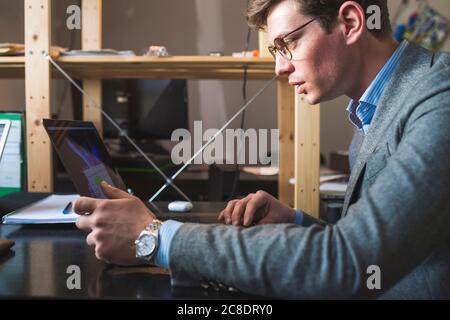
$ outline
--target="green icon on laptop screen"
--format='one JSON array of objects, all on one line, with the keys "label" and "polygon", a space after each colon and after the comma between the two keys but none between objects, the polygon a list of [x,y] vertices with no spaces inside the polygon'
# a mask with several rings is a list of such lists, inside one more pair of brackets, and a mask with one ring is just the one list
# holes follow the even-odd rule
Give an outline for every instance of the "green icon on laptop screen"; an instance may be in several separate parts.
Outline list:
[{"label": "green icon on laptop screen", "polygon": [[100,186],[100,185],[103,180],[103,178],[99,176],[97,176],[96,178],[95,176],[95,181],[96,185]]}]

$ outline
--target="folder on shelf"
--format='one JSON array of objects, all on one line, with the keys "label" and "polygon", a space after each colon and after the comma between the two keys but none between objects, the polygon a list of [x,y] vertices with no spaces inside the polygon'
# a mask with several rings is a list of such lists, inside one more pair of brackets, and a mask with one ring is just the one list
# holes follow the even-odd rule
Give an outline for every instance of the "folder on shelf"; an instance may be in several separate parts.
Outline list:
[{"label": "folder on shelf", "polygon": [[9,112],[1,113],[0,111],[0,119],[6,119],[11,120],[11,128],[6,143],[3,155],[0,161],[0,197],[9,194],[9,193],[23,191],[25,186],[26,172],[25,164],[24,133],[24,117],[23,113],[17,113]]}]

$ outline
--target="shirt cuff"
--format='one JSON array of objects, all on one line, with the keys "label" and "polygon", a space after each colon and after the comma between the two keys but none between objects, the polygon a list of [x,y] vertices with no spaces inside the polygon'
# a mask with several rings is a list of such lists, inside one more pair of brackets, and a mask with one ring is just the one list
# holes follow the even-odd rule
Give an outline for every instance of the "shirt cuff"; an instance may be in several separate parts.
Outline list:
[{"label": "shirt cuff", "polygon": [[300,225],[302,225],[304,214],[302,211],[298,210],[297,210],[295,214],[295,224]]},{"label": "shirt cuff", "polygon": [[168,269],[169,267],[169,253],[170,245],[174,236],[176,231],[184,224],[173,220],[166,220],[162,225],[159,231],[159,246],[154,260],[156,265],[160,267]]}]

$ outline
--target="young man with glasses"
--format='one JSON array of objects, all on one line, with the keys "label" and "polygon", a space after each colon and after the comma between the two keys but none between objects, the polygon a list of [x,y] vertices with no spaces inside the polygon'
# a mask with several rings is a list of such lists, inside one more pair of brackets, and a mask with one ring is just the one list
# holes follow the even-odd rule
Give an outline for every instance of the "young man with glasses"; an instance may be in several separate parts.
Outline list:
[{"label": "young man with glasses", "polygon": [[[217,283],[219,288],[232,287],[247,293],[286,298],[438,298],[450,298],[450,167],[447,160],[450,156],[450,55],[442,53],[432,53],[407,42],[397,43],[392,37],[386,0],[349,1],[339,0],[250,0],[248,15],[250,25],[257,28],[266,27],[272,44],[270,51],[276,60],[276,74],[288,77],[290,83],[311,105],[345,95],[352,99],[348,109],[350,121],[358,128],[350,151],[352,170],[341,220],[335,225],[328,225],[312,218],[303,212],[296,212],[264,192],[249,195],[244,199],[231,201],[218,219],[236,226],[183,224],[172,221],[155,222],[153,214],[137,199],[107,185],[102,186],[113,201],[82,198],[75,203],[74,210],[81,214],[88,212],[93,214],[80,217],[76,226],[88,232],[87,243],[94,247],[99,259],[119,264],[134,264],[139,262],[135,253],[144,261],[149,261],[170,269],[173,286],[199,285],[204,280]],[[366,12],[369,5],[378,5],[381,10],[381,29],[369,30],[366,25]],[[381,286],[374,289],[368,281],[374,266],[380,269]],[[257,226],[242,229],[239,225],[249,226],[256,222]]]}]

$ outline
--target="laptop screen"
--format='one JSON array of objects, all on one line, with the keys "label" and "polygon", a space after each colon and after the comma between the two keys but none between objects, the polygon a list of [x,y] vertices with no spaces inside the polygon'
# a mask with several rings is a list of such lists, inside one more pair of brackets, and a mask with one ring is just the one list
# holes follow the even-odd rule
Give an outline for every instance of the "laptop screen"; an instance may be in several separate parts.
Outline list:
[{"label": "laptop screen", "polygon": [[43,119],[43,124],[63,164],[71,178],[78,192],[82,196],[87,196],[97,198],[106,198],[101,189],[100,184],[103,180],[116,187],[125,190],[126,188],[121,177],[114,167],[108,152],[95,127],[91,122]]}]

